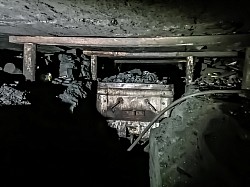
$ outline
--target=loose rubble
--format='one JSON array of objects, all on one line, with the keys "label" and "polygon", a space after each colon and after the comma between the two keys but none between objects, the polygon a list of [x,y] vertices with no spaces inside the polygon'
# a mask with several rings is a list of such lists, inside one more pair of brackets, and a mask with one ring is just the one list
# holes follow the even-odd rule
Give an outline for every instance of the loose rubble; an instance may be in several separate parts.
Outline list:
[{"label": "loose rubble", "polygon": [[92,89],[91,88],[90,73],[90,61],[84,56],[82,56],[78,57],[76,51],[75,53],[69,54],[59,54],[58,57],[59,61],[60,59],[59,78],[55,78],[52,82],[54,84],[65,86],[66,86],[66,88],[63,93],[57,96],[57,97],[61,99],[61,101],[65,103],[70,104],[70,110],[73,114],[74,109],[78,104],[81,99],[85,99],[87,96],[86,88],[88,90]]},{"label": "loose rubble", "polygon": [[77,53],[75,52],[72,54],[60,54],[59,53],[58,58],[60,62],[59,73],[59,77],[62,78],[67,78],[76,79],[80,78],[89,79],[91,78],[90,73],[90,61],[85,55],[77,56]]},{"label": "loose rubble", "polygon": [[240,67],[239,66],[239,61],[235,60],[235,61],[230,60],[232,61],[223,60],[215,58],[212,59],[208,58],[209,59],[205,59],[203,65],[202,63],[202,67],[201,76],[194,82],[199,85],[202,90],[202,88],[217,89],[238,88],[240,88],[242,80],[239,74]]},{"label": "loose rubble", "polygon": [[63,79],[57,78],[51,82],[54,84],[60,84],[67,87],[64,91],[63,93],[58,96],[57,97],[61,99],[62,102],[70,104],[70,111],[73,113],[74,108],[78,105],[79,101],[79,100],[84,99],[87,97],[87,93],[84,88],[86,88],[90,89],[91,85],[91,84],[89,81],[84,84],[83,81],[79,81],[71,79]]},{"label": "loose rubble", "polygon": [[5,84],[3,84],[0,88],[0,106],[7,105],[30,105],[30,103],[26,98],[26,92],[25,92],[18,90],[12,86]]},{"label": "loose rubble", "polygon": [[135,69],[122,73],[118,73],[120,74],[109,77],[103,79],[102,82],[106,82],[121,83],[138,83],[155,84],[166,84],[166,81],[160,81],[155,73],[151,73],[147,71],[142,71],[139,69]]}]

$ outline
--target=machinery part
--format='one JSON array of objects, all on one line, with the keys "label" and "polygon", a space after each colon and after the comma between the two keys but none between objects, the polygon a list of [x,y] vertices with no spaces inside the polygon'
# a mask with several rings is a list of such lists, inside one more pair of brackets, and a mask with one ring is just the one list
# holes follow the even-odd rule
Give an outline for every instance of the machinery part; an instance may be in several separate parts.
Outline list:
[{"label": "machinery part", "polygon": [[25,43],[24,45],[23,62],[23,75],[25,76],[26,80],[35,81],[36,63],[36,44],[30,43]]},{"label": "machinery part", "polygon": [[204,91],[187,95],[175,101],[162,110],[161,112],[157,114],[154,118],[144,130],[134,142],[127,150],[127,151],[131,151],[135,146],[142,138],[157,120],[167,111],[171,109],[180,103],[184,101],[189,98],[198,96],[214,94],[238,94],[242,93],[243,90],[212,90],[208,91]]},{"label": "machinery part", "polygon": [[115,112],[115,108],[120,104],[123,102],[123,98],[119,97],[118,99],[117,97],[117,101],[111,108],[112,111]]},{"label": "machinery part", "polygon": [[145,99],[145,103],[151,107],[149,108],[152,108],[154,112],[157,112],[156,108],[152,105],[148,99]]}]

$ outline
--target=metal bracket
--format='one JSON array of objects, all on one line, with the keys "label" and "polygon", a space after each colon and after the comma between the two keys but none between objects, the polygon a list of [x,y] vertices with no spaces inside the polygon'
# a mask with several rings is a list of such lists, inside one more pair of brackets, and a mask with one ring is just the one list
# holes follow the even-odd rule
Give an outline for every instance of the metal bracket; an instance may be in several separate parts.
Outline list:
[{"label": "metal bracket", "polygon": [[113,113],[115,112],[115,108],[120,104],[122,104],[123,100],[123,98],[119,97],[118,99],[117,97],[117,101],[111,108],[111,109]]},{"label": "metal bracket", "polygon": [[156,108],[152,105],[148,99],[145,99],[145,103],[149,105],[151,109],[153,109],[154,112],[157,112]]}]

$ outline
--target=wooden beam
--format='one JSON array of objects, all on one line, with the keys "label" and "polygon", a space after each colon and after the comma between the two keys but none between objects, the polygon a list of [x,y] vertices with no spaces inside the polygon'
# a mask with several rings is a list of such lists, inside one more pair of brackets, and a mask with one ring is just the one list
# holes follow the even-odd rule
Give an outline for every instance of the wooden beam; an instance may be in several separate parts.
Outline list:
[{"label": "wooden beam", "polygon": [[186,72],[186,85],[190,85],[193,81],[194,77],[194,72],[195,60],[193,56],[189,56],[188,58],[187,56]]},{"label": "wooden beam", "polygon": [[188,62],[186,60],[178,59],[170,59],[154,60],[155,59],[150,60],[146,59],[140,60],[127,59],[125,60],[114,60],[114,63],[128,64],[132,63],[130,64],[150,64],[154,63],[161,64],[178,63],[184,63]]},{"label": "wooden beam", "polygon": [[243,72],[242,89],[250,89],[250,47],[246,49],[245,59],[244,63]]},{"label": "wooden beam", "polygon": [[155,52],[139,53],[119,52],[115,52],[95,51],[83,51],[83,55],[84,54],[89,56],[94,55],[101,57],[106,57],[125,58],[153,58],[157,59],[164,58],[187,58],[188,56],[203,57],[234,57],[238,56],[238,53],[236,52],[192,52]]},{"label": "wooden beam", "polygon": [[36,44],[29,43],[25,43],[24,45],[23,58],[23,75],[25,76],[26,80],[35,81],[36,62]]},{"label": "wooden beam", "polygon": [[92,55],[91,58],[91,70],[92,80],[97,80],[97,56],[96,55]]},{"label": "wooden beam", "polygon": [[250,35],[212,35],[208,36],[194,36],[172,37],[167,37],[145,38],[113,38],[91,37],[58,37],[36,36],[9,36],[9,42],[22,44],[25,43],[33,43],[43,45],[73,46],[98,47],[157,47],[180,46],[207,46],[214,45],[226,47],[230,45],[238,47],[241,46],[246,46],[244,47],[250,46]]}]

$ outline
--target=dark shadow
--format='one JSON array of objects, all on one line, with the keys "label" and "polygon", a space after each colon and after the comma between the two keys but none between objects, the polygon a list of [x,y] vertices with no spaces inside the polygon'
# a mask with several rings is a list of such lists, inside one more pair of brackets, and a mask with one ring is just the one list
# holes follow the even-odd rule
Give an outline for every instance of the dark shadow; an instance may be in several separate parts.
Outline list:
[{"label": "dark shadow", "polygon": [[[0,115],[1,119],[0,128],[0,147],[1,151],[0,160],[0,167],[3,179],[11,177],[13,180],[9,182],[7,186],[12,186],[20,183],[30,186],[69,186],[134,186],[138,187],[143,186],[149,186],[148,167],[148,155],[141,152],[126,153],[127,145],[120,142],[114,130],[108,127],[105,118],[98,113],[95,107],[95,95],[90,93],[88,99],[83,100],[72,115],[68,109],[68,106],[57,100],[54,96],[62,91],[62,88],[48,84],[40,84],[30,83],[29,87],[31,91],[29,98],[32,103],[30,106],[4,106],[0,107]],[[19,182],[24,180],[25,183]],[[35,179],[35,183],[31,182]]]}]

